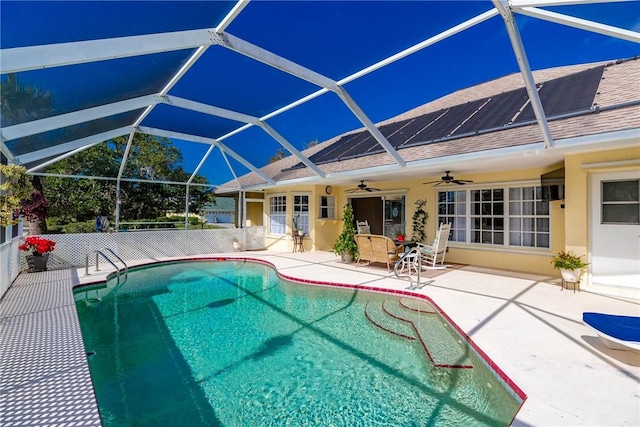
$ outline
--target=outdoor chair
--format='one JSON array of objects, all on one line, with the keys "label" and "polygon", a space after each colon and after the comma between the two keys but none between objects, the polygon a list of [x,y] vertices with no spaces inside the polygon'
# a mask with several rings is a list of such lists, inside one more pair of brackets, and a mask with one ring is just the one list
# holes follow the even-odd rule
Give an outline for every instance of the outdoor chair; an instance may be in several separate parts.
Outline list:
[{"label": "outdoor chair", "polygon": [[356,221],[357,229],[357,233],[360,234],[370,234],[370,227],[368,223],[368,219],[363,221]]},{"label": "outdoor chair", "polygon": [[602,342],[609,348],[619,350],[628,350],[640,352],[640,317],[636,316],[629,316],[617,315],[593,312],[583,312],[583,322],[588,326],[595,330]]},{"label": "outdoor chair", "polygon": [[447,224],[442,223],[432,244],[430,245],[425,245],[421,243],[417,243],[417,247],[420,249],[422,267],[429,269],[441,269],[446,268],[444,261],[451,227],[451,223]]},{"label": "outdoor chair", "polygon": [[358,248],[358,259],[356,265],[357,268],[362,261],[386,263],[389,273],[394,263],[401,258],[404,249],[402,245],[396,245],[390,238],[381,235],[361,234],[356,234],[355,238]]}]

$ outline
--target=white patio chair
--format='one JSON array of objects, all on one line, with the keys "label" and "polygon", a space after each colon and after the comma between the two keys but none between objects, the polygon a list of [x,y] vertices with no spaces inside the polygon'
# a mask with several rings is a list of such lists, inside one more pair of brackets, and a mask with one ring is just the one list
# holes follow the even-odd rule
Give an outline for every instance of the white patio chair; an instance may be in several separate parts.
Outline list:
[{"label": "white patio chair", "polygon": [[363,221],[356,221],[357,231],[358,234],[371,234],[370,229],[370,227],[368,223],[368,219]]},{"label": "white patio chair", "polygon": [[432,244],[430,245],[425,245],[421,243],[416,243],[421,253],[421,263],[423,268],[432,269],[445,269],[444,261],[450,233],[451,229],[451,224],[446,224],[442,223]]}]

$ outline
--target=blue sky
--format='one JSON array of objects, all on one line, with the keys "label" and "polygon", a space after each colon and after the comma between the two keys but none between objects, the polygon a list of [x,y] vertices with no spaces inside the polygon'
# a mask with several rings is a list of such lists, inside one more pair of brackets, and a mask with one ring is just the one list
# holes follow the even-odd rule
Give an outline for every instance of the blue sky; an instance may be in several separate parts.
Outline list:
[{"label": "blue sky", "polygon": [[[333,79],[338,80],[491,8],[490,1],[337,2],[255,1],[250,3],[227,30],[231,34],[253,43]],[[389,118],[454,91],[519,71],[501,17],[495,17],[484,23],[346,85],[346,89],[370,118],[375,122]],[[15,2],[3,0],[0,4],[2,23],[0,38],[2,48],[208,27],[214,27],[234,3],[209,1],[75,2]],[[259,117],[317,90],[317,86],[280,72],[218,46],[213,46],[169,93]],[[190,52],[176,52],[143,57],[22,73],[23,81],[51,90],[61,112],[148,93],[162,86]],[[517,20],[532,69],[632,57],[640,54],[640,47],[635,44],[518,15]],[[322,141],[362,125],[335,95],[330,93],[270,120],[270,124],[299,150],[313,140]],[[156,127],[174,126],[181,131],[217,138],[242,124],[158,106],[144,124]],[[636,31],[640,31],[640,1],[609,4],[555,7],[550,10]],[[257,166],[263,166],[280,146],[259,129],[251,129],[223,142]],[[200,172],[216,185],[229,180],[232,176],[216,150]],[[185,154],[185,167],[193,171],[206,149],[204,145],[175,141]],[[246,169],[231,159],[238,174],[247,173]]]}]

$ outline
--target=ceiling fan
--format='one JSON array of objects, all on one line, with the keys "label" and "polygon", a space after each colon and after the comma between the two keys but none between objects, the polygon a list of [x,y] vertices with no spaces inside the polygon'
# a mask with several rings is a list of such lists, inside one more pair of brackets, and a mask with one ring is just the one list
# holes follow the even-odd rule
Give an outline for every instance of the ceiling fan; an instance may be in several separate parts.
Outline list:
[{"label": "ceiling fan", "polygon": [[354,188],[346,190],[347,193],[351,193],[361,191],[365,191],[369,192],[376,191],[381,191],[379,190],[381,189],[368,187],[364,182],[362,179],[356,188]]},{"label": "ceiling fan", "polygon": [[434,184],[435,182],[435,186],[443,184],[448,184],[452,183],[460,185],[463,185],[467,183],[471,183],[475,181],[469,180],[460,180],[454,179],[454,177],[450,175],[450,171],[445,171],[445,176],[441,176],[441,180],[422,183],[425,184]]}]

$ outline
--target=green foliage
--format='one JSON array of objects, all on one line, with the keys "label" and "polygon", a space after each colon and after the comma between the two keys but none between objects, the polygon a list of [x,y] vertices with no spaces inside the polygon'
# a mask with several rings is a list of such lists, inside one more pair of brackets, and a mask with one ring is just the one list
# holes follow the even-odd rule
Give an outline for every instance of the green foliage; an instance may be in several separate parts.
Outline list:
[{"label": "green foliage", "polygon": [[[2,95],[2,101],[0,104],[0,114],[2,127],[32,121],[49,115],[53,110],[53,98],[51,92],[47,91],[43,91],[36,87],[32,86],[27,86],[22,82],[17,74],[7,74],[7,78],[0,80],[0,92]],[[27,140],[22,142],[26,144]]]},{"label": "green foliage", "polygon": [[581,258],[571,251],[566,252],[562,251],[554,256],[552,262],[555,269],[561,269],[572,270],[584,268],[589,263],[584,262]]},{"label": "green foliage", "polygon": [[[120,215],[123,221],[160,218],[168,211],[185,211],[185,186],[164,184],[152,181],[156,180],[180,182],[186,182],[190,176],[182,166],[183,159],[180,150],[167,139],[136,133],[134,137],[122,177],[128,181],[122,181],[120,191],[121,208]],[[88,221],[99,215],[115,216],[116,196],[116,182],[111,180],[47,177],[45,181],[45,194],[50,205],[50,213],[66,222],[77,221]],[[68,175],[117,177],[127,146],[127,138],[119,137],[102,143],[55,163],[49,167],[48,172]],[[198,212],[207,204],[213,202],[216,197],[204,186],[189,186],[190,212]],[[192,183],[208,183],[205,177],[197,175]]]},{"label": "green foliage", "polygon": [[415,201],[416,209],[412,218],[412,230],[413,228],[412,240],[416,242],[424,242],[426,238],[425,225],[428,218],[428,213],[423,209],[426,204],[426,199],[419,199]]},{"label": "green foliage", "polygon": [[343,229],[333,246],[333,250],[335,254],[340,256],[344,253],[349,253],[354,258],[357,254],[357,246],[355,239],[356,230],[354,224],[354,219],[352,206],[350,204],[346,204],[343,209]]},{"label": "green foliage", "polygon": [[88,233],[96,233],[96,225],[95,221],[86,221],[84,222],[74,222],[66,224],[62,228],[65,234]]},{"label": "green foliage", "polygon": [[[2,96],[2,102],[0,102],[0,125],[4,127],[27,122],[54,115],[53,100],[52,92],[40,90],[37,86],[27,86],[20,78],[18,74],[13,73],[0,80],[0,92]],[[48,214],[48,206],[42,191],[40,179],[36,177],[33,181],[36,191],[31,190],[26,194],[20,196],[10,190],[6,199],[0,201],[0,225],[16,224],[15,218],[23,215],[30,223],[31,231],[39,234],[46,231],[46,218]],[[31,135],[21,138],[20,144],[28,146],[41,144],[40,139],[42,135]],[[19,206],[14,207],[13,214],[8,210],[10,206],[16,206],[16,198],[20,201]]]},{"label": "green foliage", "polygon": [[17,223],[17,217],[13,214],[20,210],[22,200],[26,199],[33,193],[33,187],[31,183],[24,167],[16,165],[8,165],[0,164],[0,172],[3,176],[0,186],[1,195],[0,196],[0,225],[5,226]]}]

